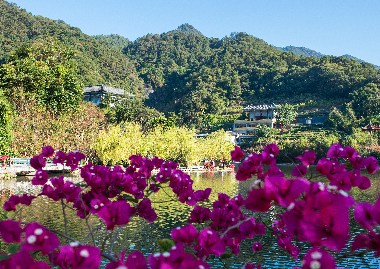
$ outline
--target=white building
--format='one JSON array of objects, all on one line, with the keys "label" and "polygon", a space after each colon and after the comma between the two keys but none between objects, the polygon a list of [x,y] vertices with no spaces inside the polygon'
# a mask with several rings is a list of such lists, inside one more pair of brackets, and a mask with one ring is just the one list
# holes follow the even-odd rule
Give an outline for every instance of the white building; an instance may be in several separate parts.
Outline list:
[{"label": "white building", "polygon": [[251,105],[248,106],[242,109],[244,110],[242,111],[249,112],[249,119],[245,120],[235,120],[233,127],[233,131],[239,134],[239,140],[246,138],[251,138],[253,133],[256,131],[257,127],[265,125],[269,127],[273,128],[274,123],[276,122],[274,109],[277,106],[273,104],[269,105],[264,104],[264,105],[251,106]]}]

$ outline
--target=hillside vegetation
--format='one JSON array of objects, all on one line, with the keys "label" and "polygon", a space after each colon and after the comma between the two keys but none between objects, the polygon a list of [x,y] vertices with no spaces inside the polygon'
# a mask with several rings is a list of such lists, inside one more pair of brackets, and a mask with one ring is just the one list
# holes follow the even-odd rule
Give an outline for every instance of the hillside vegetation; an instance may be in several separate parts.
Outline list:
[{"label": "hillside vegetation", "polygon": [[196,122],[205,115],[222,115],[233,108],[246,103],[276,102],[283,103],[288,102],[295,103],[310,100],[317,100],[321,103],[326,102],[333,105],[339,105],[350,100],[350,93],[372,83],[380,85],[380,73],[369,63],[359,63],[355,60],[342,57],[324,56],[319,58],[299,56],[291,52],[282,52],[269,45],[264,41],[244,33],[236,33],[222,39],[210,38],[202,36],[180,32],[157,35],[147,35],[138,39],[126,47],[124,51],[127,56],[136,62],[136,68],[144,82],[152,87],[155,92],[155,107],[164,112],[172,111],[182,114],[186,122]]},{"label": "hillside vegetation", "polygon": [[311,100],[320,106],[330,107],[335,106],[340,107],[346,102],[350,102],[354,92],[362,92],[362,89],[371,88],[376,94],[380,84],[380,71],[376,70],[373,65],[344,57],[323,56],[317,58],[298,55],[292,52],[283,52],[260,39],[244,33],[234,33],[221,39],[206,37],[189,24],[183,24],[173,31],[167,33],[143,36],[132,42],[118,35],[100,35],[92,37],[85,34],[78,29],[58,20],[53,20],[39,16],[34,16],[13,4],[0,0],[0,62],[7,63],[11,53],[26,44],[30,45],[51,38],[58,41],[74,53],[72,58],[77,68],[78,78],[83,85],[104,84],[121,88],[139,95],[150,95],[147,104],[168,115],[173,116],[177,121],[199,129],[212,130],[231,125],[234,119],[241,116],[241,106],[252,103],[300,103]]},{"label": "hillside vegetation", "polygon": [[119,87],[131,92],[135,93],[142,89],[142,85],[134,66],[126,56],[106,42],[100,42],[92,37],[85,34],[77,27],[73,27],[60,20],[53,20],[40,16],[34,16],[24,9],[20,9],[16,4],[0,0],[0,63],[5,63],[8,59],[11,53],[25,44],[30,44],[36,41],[49,37],[57,39],[68,48],[74,51],[75,55],[73,59],[77,62],[78,74],[81,81],[84,85],[95,85],[104,84]]}]

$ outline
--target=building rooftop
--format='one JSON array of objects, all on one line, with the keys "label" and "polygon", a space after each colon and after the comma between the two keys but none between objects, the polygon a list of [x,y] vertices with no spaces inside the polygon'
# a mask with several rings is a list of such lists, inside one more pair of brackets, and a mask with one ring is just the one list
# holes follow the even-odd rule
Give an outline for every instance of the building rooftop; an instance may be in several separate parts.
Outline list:
[{"label": "building rooftop", "polygon": [[92,86],[84,87],[83,93],[86,94],[100,92],[108,92],[114,94],[120,95],[124,95],[124,93],[126,93],[131,97],[135,96],[131,94],[127,92],[126,92],[122,89],[112,87],[104,85],[94,85],[96,86]]},{"label": "building rooftop", "polygon": [[268,105],[264,104],[262,105],[255,105],[257,106],[250,105],[246,106],[248,107],[243,108],[244,111],[259,110],[264,110],[273,109],[277,106],[274,104],[272,104]]}]

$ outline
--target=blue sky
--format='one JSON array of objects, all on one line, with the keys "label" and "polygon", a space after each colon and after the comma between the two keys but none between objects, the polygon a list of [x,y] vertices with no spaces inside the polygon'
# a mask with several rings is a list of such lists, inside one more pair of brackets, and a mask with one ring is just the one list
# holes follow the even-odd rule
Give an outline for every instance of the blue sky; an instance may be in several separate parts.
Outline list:
[{"label": "blue sky", "polygon": [[40,15],[53,19],[60,19],[71,25],[79,28],[88,35],[103,34],[118,34],[132,40],[150,33],[159,34],[175,29],[183,23],[189,23],[208,37],[222,38],[233,32],[244,32],[264,40],[269,44],[282,47],[290,45],[301,47],[307,47],[323,54],[339,56],[344,54],[348,54],[380,66],[380,0],[234,0],[96,0],[13,0],[21,7],[35,15]]}]

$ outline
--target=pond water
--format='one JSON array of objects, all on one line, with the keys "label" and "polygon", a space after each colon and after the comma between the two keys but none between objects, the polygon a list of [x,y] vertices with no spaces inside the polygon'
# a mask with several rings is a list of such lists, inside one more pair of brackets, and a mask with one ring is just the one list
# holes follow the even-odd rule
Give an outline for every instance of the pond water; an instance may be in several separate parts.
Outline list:
[{"label": "pond water", "polygon": [[[162,250],[157,244],[157,240],[170,237],[171,230],[176,227],[186,225],[191,211],[192,207],[176,202],[166,202],[168,198],[165,192],[161,191],[151,196],[153,206],[158,216],[157,220],[150,224],[140,218],[133,218],[130,223],[121,230],[113,248],[113,252],[119,253],[125,248],[127,253],[140,249],[145,256]],[[241,254],[222,260],[217,258],[210,264],[212,268],[241,268],[243,263],[249,260],[264,265],[264,268],[290,268],[294,266],[300,266],[300,261],[297,262],[278,246],[275,239],[259,236],[241,243]],[[245,199],[248,188],[252,185],[254,178],[243,182],[236,181],[234,172],[209,172],[207,173],[192,173],[191,177],[194,181],[194,190],[212,188],[213,192],[210,196],[210,202],[202,205],[210,206],[217,199],[217,193],[225,193],[232,197],[241,193]],[[55,202],[45,197],[39,197],[32,202],[32,206],[23,209],[22,216],[23,220],[28,222],[37,221],[49,228],[64,231],[64,225],[61,206],[60,202]],[[0,180],[1,197],[0,202],[1,207],[11,194],[23,195],[23,193],[38,194],[42,187],[30,185],[31,177],[20,177],[10,180]],[[374,203],[377,199],[380,192],[380,181],[378,175],[366,175],[371,179],[372,185],[370,189],[363,191],[355,188],[350,194],[358,201]],[[81,241],[89,233],[86,223],[77,217],[75,211],[65,210],[69,220],[68,227],[69,235]],[[379,262],[374,258],[371,252],[363,259],[343,258],[339,260],[339,266],[349,268],[379,268]],[[109,247],[111,239],[103,243],[103,239],[108,235],[112,239],[111,233],[103,227],[94,234],[98,246],[104,244],[106,251]],[[252,243],[259,240],[269,242],[253,257]],[[364,231],[352,219],[350,228],[353,235]],[[280,166],[281,170],[287,175],[291,174],[292,167],[286,166]],[[100,220],[93,216],[90,220],[91,227],[97,227]],[[267,218],[273,219],[276,213],[276,208],[272,208],[270,212],[266,214]],[[67,179],[76,182],[80,182],[81,178],[68,174]],[[301,253],[306,253],[308,244],[301,244]],[[205,228],[197,226],[198,230]],[[107,262],[103,261],[103,268]],[[65,238],[60,240],[65,243]]]}]

